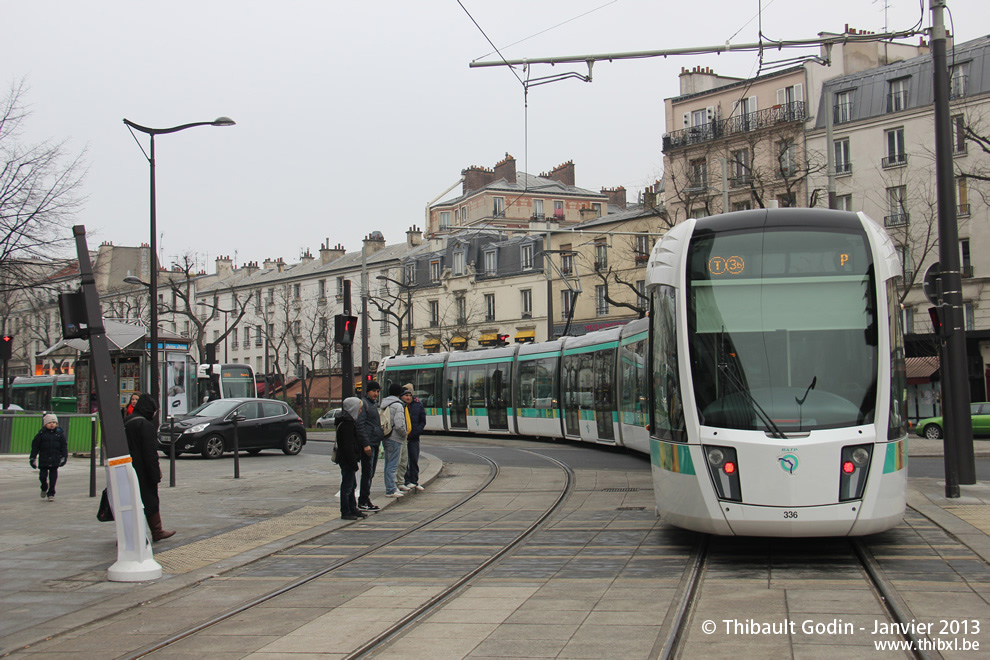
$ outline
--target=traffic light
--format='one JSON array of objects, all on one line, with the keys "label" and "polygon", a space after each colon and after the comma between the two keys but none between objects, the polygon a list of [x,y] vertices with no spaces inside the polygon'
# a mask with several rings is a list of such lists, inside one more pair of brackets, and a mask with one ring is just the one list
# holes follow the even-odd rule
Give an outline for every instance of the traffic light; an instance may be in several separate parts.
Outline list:
[{"label": "traffic light", "polygon": [[356,332],[357,320],[357,316],[335,315],[335,342],[345,346],[353,343]]},{"label": "traffic light", "polygon": [[12,351],[14,336],[7,334],[0,337],[0,360],[6,361],[12,359]]},{"label": "traffic light", "polygon": [[505,346],[508,344],[508,340],[509,334],[497,334],[497,340],[496,345],[502,347],[500,346]]},{"label": "traffic light", "polygon": [[941,309],[937,307],[930,307],[928,311],[930,316],[934,333],[938,338],[944,336],[943,320],[941,314]]}]

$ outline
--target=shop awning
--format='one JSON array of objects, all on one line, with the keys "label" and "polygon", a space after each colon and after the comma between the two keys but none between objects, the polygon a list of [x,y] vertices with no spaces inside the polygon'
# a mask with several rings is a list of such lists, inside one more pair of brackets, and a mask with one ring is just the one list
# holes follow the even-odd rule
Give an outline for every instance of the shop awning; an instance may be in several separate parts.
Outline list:
[{"label": "shop awning", "polygon": [[456,336],[451,339],[451,345],[465,345],[467,342],[467,338]]},{"label": "shop awning", "polygon": [[909,357],[905,359],[906,376],[908,384],[918,384],[930,382],[933,375],[939,371],[939,357]]},{"label": "shop awning", "polygon": [[516,343],[529,343],[535,341],[535,331],[531,330],[526,331],[521,331],[516,334],[515,339]]},{"label": "shop awning", "polygon": [[440,340],[436,339],[426,339],[423,344],[425,348],[434,348],[440,346]]},{"label": "shop awning", "polygon": [[485,333],[481,334],[478,340],[480,345],[488,345],[496,343],[498,339],[497,333]]},{"label": "shop awning", "polygon": [[411,347],[415,348],[416,344],[416,340],[414,339],[410,341],[404,340],[401,341],[402,349],[406,350]]}]

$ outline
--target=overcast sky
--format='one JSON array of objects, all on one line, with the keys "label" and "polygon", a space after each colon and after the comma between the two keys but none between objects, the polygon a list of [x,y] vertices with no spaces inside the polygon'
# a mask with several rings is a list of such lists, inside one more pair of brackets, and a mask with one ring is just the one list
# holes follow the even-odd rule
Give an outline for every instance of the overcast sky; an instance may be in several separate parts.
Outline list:
[{"label": "overcast sky", "polygon": [[[238,124],[228,128],[201,127],[156,138],[159,248],[166,266],[179,255],[194,253],[210,271],[217,255],[229,255],[241,263],[281,257],[293,263],[307,247],[315,255],[324,239],[356,252],[369,231],[381,230],[390,244],[403,240],[410,225],[423,226],[425,205],[453,183],[467,165],[491,167],[510,152],[519,170],[538,174],[571,159],[575,164],[577,185],[591,190],[624,185],[630,200],[662,174],[663,99],[677,95],[680,67],[710,66],[719,74],[746,77],[756,72],[756,55],[745,53],[597,63],[592,84],[571,80],[531,89],[527,121],[521,84],[507,68],[469,69],[470,60],[496,58],[483,34],[456,0],[304,1],[294,0],[171,0],[167,2],[103,0],[4,0],[0,58],[4,87],[25,78],[32,115],[27,124],[27,140],[67,140],[71,150],[86,150],[85,206],[77,221],[86,226],[90,244],[136,245],[149,240],[149,165],[121,119],[159,128],[229,116]],[[506,58],[651,50],[757,41],[759,1],[559,0],[460,0]],[[841,32],[845,24],[865,30],[906,29],[931,16],[918,0],[843,0],[763,0],[762,32],[774,39],[809,38],[821,31]],[[948,0],[960,42],[990,33],[983,0]],[[583,66],[539,66],[532,75],[588,70]]]}]

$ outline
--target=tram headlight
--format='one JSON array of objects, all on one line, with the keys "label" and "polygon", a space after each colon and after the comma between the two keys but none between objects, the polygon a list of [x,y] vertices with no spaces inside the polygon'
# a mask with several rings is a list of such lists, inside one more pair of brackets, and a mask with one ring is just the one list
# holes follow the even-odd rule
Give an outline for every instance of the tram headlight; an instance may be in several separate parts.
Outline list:
[{"label": "tram headlight", "polygon": [[873,445],[856,445],[843,447],[841,454],[840,467],[840,485],[839,502],[861,499],[866,485],[872,455]]},{"label": "tram headlight", "polygon": [[704,450],[708,465],[708,470],[718,495],[719,499],[742,502],[738,463],[735,449],[730,447],[712,446],[704,446]]}]

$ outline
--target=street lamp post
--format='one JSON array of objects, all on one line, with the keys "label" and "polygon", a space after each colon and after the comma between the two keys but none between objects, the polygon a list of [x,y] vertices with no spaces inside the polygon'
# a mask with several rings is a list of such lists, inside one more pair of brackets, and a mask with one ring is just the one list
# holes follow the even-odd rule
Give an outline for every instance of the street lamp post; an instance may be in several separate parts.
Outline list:
[{"label": "street lamp post", "polygon": [[[406,289],[407,297],[405,315],[405,319],[407,339],[407,347],[411,352],[412,348],[412,326],[411,303],[411,293],[415,285],[406,284],[384,275],[377,275],[376,279],[382,280],[394,283],[402,289]],[[400,354],[401,352],[401,326],[400,329]]]},{"label": "street lamp post", "polygon": [[[149,292],[151,300],[150,311],[150,330],[151,394],[157,401],[160,391],[165,392],[167,388],[159,388],[158,345],[157,279],[158,275],[157,252],[155,152],[155,135],[172,133],[199,126],[230,126],[236,123],[228,117],[221,116],[210,122],[195,122],[167,128],[152,128],[139,125],[125,118],[123,122],[131,131],[135,130],[150,135],[150,151],[146,154],[139,141],[138,144],[150,164],[150,251],[151,255]],[[168,404],[163,401],[162,412]]]}]

